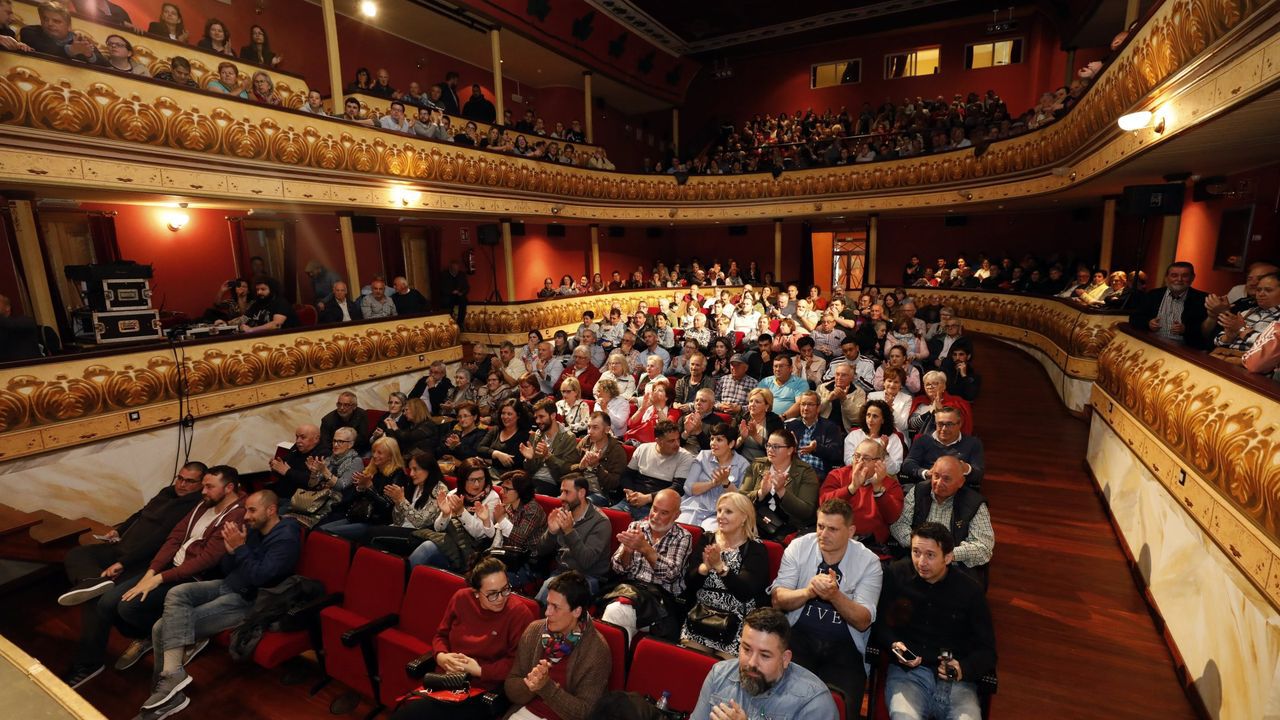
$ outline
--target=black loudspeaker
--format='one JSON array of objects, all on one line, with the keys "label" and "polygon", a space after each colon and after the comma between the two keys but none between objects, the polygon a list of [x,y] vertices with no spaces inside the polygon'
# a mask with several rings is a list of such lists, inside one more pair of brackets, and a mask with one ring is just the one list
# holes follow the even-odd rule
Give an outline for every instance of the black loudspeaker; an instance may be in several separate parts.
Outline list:
[{"label": "black loudspeaker", "polygon": [[626,231],[625,226],[610,226],[608,229],[608,237],[613,238],[620,238],[625,237]]},{"label": "black loudspeaker", "polygon": [[1089,220],[1091,215],[1090,208],[1084,207],[1072,209],[1071,215],[1073,222],[1085,222]]},{"label": "black loudspeaker", "polygon": [[378,225],[377,218],[370,216],[362,216],[356,215],[351,218],[352,222],[352,231],[356,233],[378,233]]},{"label": "black loudspeaker", "polygon": [[658,227],[650,227],[646,229],[646,238],[658,238],[663,236],[663,232],[662,228]]},{"label": "black loudspeaker", "polygon": [[962,227],[967,225],[968,219],[966,215],[949,215],[945,217],[945,227]]},{"label": "black loudspeaker", "polygon": [[511,233],[513,237],[523,237],[525,234],[525,226],[523,222],[511,222]]},{"label": "black loudspeaker", "polygon": [[565,226],[558,224],[551,224],[547,226],[547,231],[546,233],[547,237],[565,237],[566,233],[566,229]]},{"label": "black loudspeaker", "polygon": [[732,237],[745,236],[748,234],[748,228],[744,225],[732,225],[728,227],[728,235]]},{"label": "black loudspeaker", "polygon": [[1181,213],[1185,190],[1185,186],[1179,183],[1171,183],[1162,185],[1149,185],[1131,186],[1124,188],[1123,198],[1121,206],[1123,213],[1130,215],[1176,215]]},{"label": "black loudspeaker", "polygon": [[495,246],[500,243],[501,233],[499,225],[495,224],[482,224],[477,226],[477,236],[479,244],[483,246]]}]

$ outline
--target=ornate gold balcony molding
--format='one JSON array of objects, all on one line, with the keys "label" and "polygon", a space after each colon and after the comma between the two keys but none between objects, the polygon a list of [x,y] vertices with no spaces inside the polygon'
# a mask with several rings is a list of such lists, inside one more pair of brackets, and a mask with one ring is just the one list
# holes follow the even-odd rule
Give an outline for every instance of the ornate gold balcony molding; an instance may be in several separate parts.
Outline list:
[{"label": "ornate gold balcony molding", "polygon": [[1275,389],[1241,371],[1192,354],[1145,341],[1122,329],[1099,357],[1099,375],[1093,389],[1093,411],[1106,421],[1192,518],[1275,607],[1280,608],[1280,416],[1280,400]]},{"label": "ornate gold balcony molding", "polygon": [[[89,442],[179,422],[186,411],[198,418],[412,371],[436,359],[456,359],[458,328],[449,315],[441,315],[261,336],[237,336],[227,340],[173,345],[153,345],[103,356],[83,357],[0,369],[0,461]],[[186,386],[185,405],[180,405],[180,389]]]},{"label": "ornate gold balcony molding", "polygon": [[[1046,194],[1080,183],[1210,117],[1245,102],[1274,83],[1280,73],[1280,44],[1271,41],[1278,14],[1260,11],[1278,0],[1170,0],[1142,27],[1072,112],[1047,128],[989,146],[981,156],[972,150],[851,167],[787,172],[777,181],[766,175],[693,177],[681,186],[670,176],[633,175],[559,166],[400,136],[379,130],[19,54],[0,53],[0,145],[0,180],[33,185],[151,191],[269,203],[468,213],[548,215],[598,221],[696,221],[804,217],[819,213],[862,212],[947,206]],[[1119,132],[1114,120],[1145,98],[1157,99],[1169,116],[1164,134]],[[411,199],[389,192],[398,183],[421,192]],[[1067,166],[1072,172],[1055,176],[1047,170]]]}]

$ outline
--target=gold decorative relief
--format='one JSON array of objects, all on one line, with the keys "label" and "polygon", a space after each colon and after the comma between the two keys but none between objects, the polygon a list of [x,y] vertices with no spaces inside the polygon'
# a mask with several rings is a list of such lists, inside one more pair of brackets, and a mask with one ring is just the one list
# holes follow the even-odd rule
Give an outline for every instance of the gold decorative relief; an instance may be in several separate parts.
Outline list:
[{"label": "gold decorative relief", "polygon": [[1177,456],[1273,540],[1280,537],[1280,405],[1275,398],[1238,384],[1161,349],[1124,334],[1111,341],[1100,356],[1097,384],[1139,420]]}]

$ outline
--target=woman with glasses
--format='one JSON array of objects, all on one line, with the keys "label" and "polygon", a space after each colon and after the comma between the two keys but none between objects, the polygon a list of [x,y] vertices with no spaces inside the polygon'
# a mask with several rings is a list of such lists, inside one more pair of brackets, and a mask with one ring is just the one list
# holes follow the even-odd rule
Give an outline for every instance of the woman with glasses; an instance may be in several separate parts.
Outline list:
[{"label": "woman with glasses", "polygon": [[935,429],[934,413],[941,408],[948,406],[957,408],[961,415],[961,432],[965,435],[972,435],[972,416],[969,404],[966,400],[946,392],[947,378],[943,371],[933,370],[924,375],[924,392],[913,400],[907,427],[913,437],[917,437],[922,434],[932,434]]},{"label": "woman with glasses", "polygon": [[485,436],[485,432],[478,426],[479,416],[478,406],[473,402],[464,402],[455,406],[456,422],[441,438],[437,447],[438,456],[456,463],[476,456],[481,442]]},{"label": "woman with glasses", "polygon": [[487,720],[501,715],[508,707],[501,687],[512,667],[519,642],[526,629],[537,619],[531,603],[511,598],[512,588],[507,579],[507,569],[499,559],[487,558],[477,563],[468,575],[468,587],[457,590],[450,600],[432,643],[435,673],[465,673],[472,686],[496,692],[501,707],[492,707],[479,695],[459,702],[438,700],[428,696],[406,702],[392,715],[392,720]]},{"label": "woman with glasses", "polygon": [[364,468],[362,459],[354,447],[358,435],[352,427],[343,427],[336,430],[331,441],[332,451],[328,458],[313,456],[307,458],[306,463],[310,473],[307,486],[296,493],[288,514],[310,529],[326,517],[336,503],[350,499],[352,492],[354,475]]},{"label": "woman with glasses", "polygon": [[600,378],[593,390],[598,405],[604,403],[600,391],[600,382],[607,379],[613,381],[616,392],[612,393],[614,397],[620,397],[628,402],[636,393],[636,384],[635,379],[631,372],[629,363],[625,355],[616,351],[610,354],[605,364],[605,370],[600,374]]},{"label": "woman with glasses", "polygon": [[486,465],[475,457],[458,467],[459,484],[457,488],[437,500],[440,509],[430,528],[421,529],[414,536],[423,540],[409,556],[410,565],[429,565],[457,571],[464,570],[470,563],[476,551],[491,542],[495,535],[494,515],[496,506],[501,505],[501,498],[493,489]]},{"label": "woman with glasses", "polygon": [[794,433],[781,429],[769,435],[766,446],[766,456],[753,462],[741,487],[741,492],[751,499],[756,509],[758,530],[762,538],[780,542],[791,533],[801,534],[812,531],[815,523],[819,481],[811,465],[795,458],[797,443]]},{"label": "woman with glasses", "polygon": [[419,530],[430,527],[440,513],[440,499],[449,491],[444,482],[444,477],[433,455],[425,450],[414,450],[409,453],[407,463],[407,474],[411,482],[408,488],[392,485],[385,487],[382,494],[393,504],[390,524],[367,529],[364,541],[376,548],[407,556],[420,542],[413,534]]},{"label": "woman with glasses", "polygon": [[535,498],[535,483],[525,471],[509,471],[500,477],[497,488],[501,502],[493,507],[491,512],[485,507],[478,508],[482,522],[488,515],[496,530],[489,553],[500,553],[508,567],[507,576],[514,587],[522,587],[536,579],[538,574],[530,561],[536,553],[536,546],[547,526],[547,514]]},{"label": "woman with glasses", "polygon": [[568,377],[560,383],[561,400],[556,401],[557,414],[567,430],[576,437],[581,437],[586,434],[591,411],[586,402],[581,397],[581,385],[575,377]]},{"label": "woman with glasses", "polygon": [[120,35],[113,34],[106,37],[105,44],[107,51],[102,60],[103,66],[123,72],[149,78],[150,74],[145,66],[133,59],[133,48],[130,42]]},{"label": "woman with glasses", "polygon": [[879,443],[886,451],[885,463],[887,473],[896,477],[901,467],[904,456],[904,444],[900,434],[895,430],[894,413],[885,400],[870,400],[864,405],[858,425],[845,437],[843,457],[845,465],[850,465],[856,448],[863,440],[870,439]]},{"label": "woman with glasses", "polygon": [[503,402],[514,396],[514,389],[506,384],[499,373],[493,371],[487,375],[485,384],[477,390],[477,397],[476,401],[481,418],[488,418],[489,424],[496,425],[498,421],[497,414]]},{"label": "woman with glasses", "polygon": [[696,604],[685,621],[681,633],[680,643],[727,658],[737,655],[742,622],[746,615],[757,607],[768,606],[769,566],[768,551],[758,537],[756,513],[751,501],[742,493],[726,492],[715,503],[716,530],[703,534],[693,552],[686,578],[687,593],[696,599]]}]

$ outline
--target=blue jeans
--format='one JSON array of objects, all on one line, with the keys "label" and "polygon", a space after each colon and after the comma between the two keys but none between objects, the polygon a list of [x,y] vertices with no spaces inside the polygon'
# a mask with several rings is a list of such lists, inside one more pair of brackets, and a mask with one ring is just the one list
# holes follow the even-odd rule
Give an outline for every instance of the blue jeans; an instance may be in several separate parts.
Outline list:
[{"label": "blue jeans", "polygon": [[[559,573],[553,574],[544,581],[535,598],[539,603],[545,606],[549,590],[550,581],[563,572]],[[590,592],[593,597],[597,595],[599,591],[599,578],[584,575],[588,583]]]},{"label": "blue jeans", "polygon": [[451,569],[451,563],[449,559],[433,541],[428,540],[422,542],[409,556],[410,567],[424,565],[446,569]]},{"label": "blue jeans", "polygon": [[937,677],[937,666],[924,664],[908,670],[895,663],[890,663],[886,681],[885,699],[891,720],[981,720],[981,712],[975,683],[964,681],[958,682],[942,680]]},{"label": "blue jeans", "polygon": [[344,519],[342,520],[337,520],[321,525],[317,529],[331,533],[350,540],[360,540],[371,526],[366,523],[353,522]]},{"label": "blue jeans", "polygon": [[158,656],[167,650],[189,646],[199,639],[213,636],[222,631],[236,627],[247,617],[252,608],[252,602],[223,585],[223,580],[214,580],[180,584],[171,589],[165,599],[164,613],[152,628],[152,641]]},{"label": "blue jeans", "polygon": [[610,509],[617,510],[629,513],[632,518],[637,521],[647,519],[650,513],[651,504],[637,507],[630,505],[627,501],[623,500],[612,506]]}]

